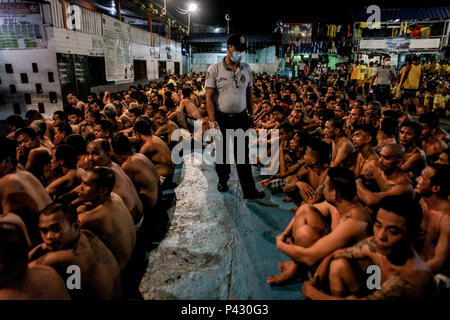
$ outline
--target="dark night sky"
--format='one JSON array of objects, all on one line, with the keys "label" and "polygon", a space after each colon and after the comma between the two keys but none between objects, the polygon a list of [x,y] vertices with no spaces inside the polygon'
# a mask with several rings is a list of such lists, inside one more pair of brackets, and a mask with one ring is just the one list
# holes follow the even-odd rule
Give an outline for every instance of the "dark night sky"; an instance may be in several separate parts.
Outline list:
[{"label": "dark night sky", "polygon": [[[171,2],[175,3],[178,7],[185,8],[192,2],[198,3],[198,10],[190,16],[193,23],[212,25],[226,27],[226,22],[224,18],[225,14],[229,13],[232,18],[230,26],[232,31],[238,31],[248,33],[269,33],[274,30],[277,20],[296,22],[312,22],[312,18],[316,17],[334,19],[344,16],[350,7],[363,8],[375,3],[382,8],[398,8],[444,6],[448,6],[448,1],[428,0],[422,3],[401,0],[349,0],[333,1],[309,0],[305,1],[291,0],[275,0],[271,1],[263,0],[230,0],[226,1],[222,0],[167,0],[168,10],[172,12]],[[153,0],[157,3],[163,3],[163,0]]]}]

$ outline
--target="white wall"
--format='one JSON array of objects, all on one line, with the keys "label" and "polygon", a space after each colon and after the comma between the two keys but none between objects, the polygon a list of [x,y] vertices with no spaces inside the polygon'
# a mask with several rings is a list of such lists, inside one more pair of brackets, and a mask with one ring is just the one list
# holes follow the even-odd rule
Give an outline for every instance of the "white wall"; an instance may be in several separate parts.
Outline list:
[{"label": "white wall", "polygon": [[[52,29],[52,27],[45,27],[48,37],[48,48],[38,49],[8,50],[0,50],[0,73],[1,77],[0,94],[5,94],[7,105],[0,105],[0,119],[4,119],[8,116],[14,113],[13,107],[14,103],[19,103],[21,107],[21,116],[24,116],[27,110],[33,109],[38,110],[38,103],[43,103],[45,111],[44,117],[51,117],[54,111],[61,109],[62,104],[59,78],[55,50],[55,44]],[[50,103],[49,94],[50,90],[57,93],[57,103]],[[20,73],[27,73],[28,77],[28,84],[22,84],[21,81]],[[12,64],[14,74],[7,74],[5,70],[5,64]],[[39,82],[42,86],[43,94],[37,94],[35,84]],[[25,104],[24,94],[31,94],[31,104]],[[10,85],[15,84],[17,90],[17,94],[10,94]],[[55,82],[48,82],[48,72],[53,72]],[[33,73],[32,67],[32,63],[37,63],[38,67],[38,73]]]}]

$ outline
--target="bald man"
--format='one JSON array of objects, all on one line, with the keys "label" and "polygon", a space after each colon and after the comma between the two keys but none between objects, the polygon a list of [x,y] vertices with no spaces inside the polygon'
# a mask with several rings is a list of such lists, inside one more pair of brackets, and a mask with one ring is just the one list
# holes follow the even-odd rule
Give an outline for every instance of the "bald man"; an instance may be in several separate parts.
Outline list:
[{"label": "bald man", "polygon": [[55,270],[50,267],[44,266],[28,267],[28,245],[26,237],[23,231],[18,225],[13,223],[0,221],[0,300],[66,300],[70,299],[65,283]]},{"label": "bald man", "polygon": [[41,266],[52,266],[65,281],[74,273],[68,272],[70,266],[78,266],[80,274],[80,288],[72,288],[69,293],[72,299],[94,300],[104,300],[121,299],[120,269],[118,263],[111,252],[98,236],[88,230],[81,230],[76,210],[73,206],[60,202],[55,202],[46,207],[39,215],[39,228],[43,242],[29,252],[30,267]]},{"label": "bald man", "polygon": [[112,252],[119,264],[121,271],[125,268],[134,248],[136,240],[136,232],[133,221],[121,198],[112,191],[115,184],[115,175],[112,169],[105,167],[96,167],[88,169],[82,178],[81,188],[78,194],[81,204],[77,209],[81,229],[87,229],[93,232],[100,237],[100,238]]},{"label": "bald man", "polygon": [[101,139],[96,139],[88,144],[87,149],[89,163],[90,167],[101,166],[105,166],[110,168],[114,171],[116,180],[114,185],[113,192],[120,196],[129,210],[135,224],[138,225],[142,223],[143,215],[143,205],[135,188],[133,183],[119,165],[112,161],[111,156],[111,149],[110,144],[107,140]]},{"label": "bald man", "polygon": [[374,169],[373,174],[373,178],[377,184],[381,192],[370,192],[363,184],[361,178],[356,180],[357,186],[357,192],[358,198],[368,206],[373,206],[379,203],[380,200],[388,196],[395,196],[406,195],[412,198],[413,192],[412,182],[406,173],[401,170],[401,165],[404,159],[405,153],[404,147],[399,144],[388,144],[383,147],[380,153],[380,157],[378,161],[379,166]]}]

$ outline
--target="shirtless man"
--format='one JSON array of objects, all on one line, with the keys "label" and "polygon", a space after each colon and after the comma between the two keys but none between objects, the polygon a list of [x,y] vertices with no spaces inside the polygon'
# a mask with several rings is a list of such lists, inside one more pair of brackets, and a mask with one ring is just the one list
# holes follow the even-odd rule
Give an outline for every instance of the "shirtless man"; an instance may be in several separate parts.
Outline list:
[{"label": "shirtless man", "polygon": [[23,231],[15,224],[6,222],[0,222],[0,300],[68,300],[70,297],[66,289],[66,285],[55,270],[46,266],[37,266],[33,268],[28,267],[28,247],[26,238]]},{"label": "shirtless man", "polygon": [[51,169],[60,177],[50,183],[46,188],[46,190],[53,199],[56,199],[60,196],[70,191],[76,187],[81,183],[81,178],[85,172],[85,170],[76,166],[78,161],[75,148],[73,146],[66,144],[61,144],[52,150]]},{"label": "shirtless man", "polygon": [[450,241],[450,204],[448,199],[449,193],[449,184],[450,178],[449,167],[439,167],[427,166],[422,173],[417,179],[417,185],[415,189],[416,194],[421,196],[420,202],[423,212],[422,229],[424,233],[423,248],[421,252],[421,256],[428,265],[434,274],[442,273],[447,279],[450,275],[449,261]]},{"label": "shirtless man", "polygon": [[183,98],[180,103],[178,108],[180,112],[184,112],[187,124],[192,129],[194,126],[194,122],[199,119],[201,119],[201,114],[198,108],[191,100],[192,89],[191,87],[187,87],[182,89],[182,94]]},{"label": "shirtless man", "polygon": [[111,251],[118,262],[121,271],[125,268],[134,248],[136,240],[136,230],[132,219],[128,210],[119,196],[112,192],[115,182],[115,174],[109,167],[95,167],[87,170],[82,179],[81,187],[78,193],[78,218],[81,229],[88,229],[97,235],[106,245]]},{"label": "shirtless man", "polygon": [[419,118],[419,122],[422,126],[422,136],[421,134],[422,142],[422,147],[427,157],[428,163],[433,163],[438,158],[440,153],[447,149],[445,142],[435,136],[433,132],[439,125],[439,120],[433,113],[429,112],[420,117]]},{"label": "shirtless man", "polygon": [[[436,291],[436,287],[433,282],[431,270],[425,262],[413,248],[413,243],[419,233],[422,214],[419,204],[402,197],[386,197],[380,201],[380,208],[377,213],[373,229],[374,236],[368,237],[351,247],[335,251],[322,261],[312,281],[304,282],[302,292],[304,298],[316,300],[338,300],[349,299],[380,300],[403,299],[417,299],[432,298]],[[361,278],[366,274],[366,270],[361,270],[358,264],[365,259],[379,267],[381,272],[381,288],[372,292],[366,288],[366,281],[362,282]],[[329,282],[331,295],[318,290],[325,282]]]},{"label": "shirtless man", "polygon": [[170,145],[171,141],[172,132],[179,128],[173,121],[168,119],[164,110],[157,110],[154,114],[154,121],[155,119],[157,126],[158,124],[158,128],[154,134],[154,136],[160,137],[163,141]]},{"label": "shirtless man", "polygon": [[46,135],[47,127],[46,123],[42,120],[35,120],[28,126],[34,130],[39,138],[40,145],[46,148],[51,150],[54,146],[51,139]]},{"label": "shirtless man", "polygon": [[118,263],[111,252],[98,236],[88,230],[81,230],[77,212],[73,206],[59,202],[55,202],[46,207],[40,214],[39,221],[39,228],[43,242],[29,252],[30,267],[41,266],[43,265],[53,267],[66,282],[71,273],[67,272],[69,266],[78,266],[80,270],[81,289],[75,288],[69,291],[72,299],[94,300],[102,300],[121,299],[120,270]]},{"label": "shirtless man", "polygon": [[[90,164],[90,168],[97,166],[105,166],[111,168],[115,174],[115,186],[114,184],[113,192],[120,196],[129,210],[135,224],[139,224],[143,217],[143,205],[135,188],[133,183],[119,165],[112,161],[111,156],[111,149],[110,144],[107,140],[97,139],[88,144],[87,147],[88,159]],[[78,192],[77,188],[76,192]]]},{"label": "shirtless man", "polygon": [[352,143],[345,135],[343,129],[344,121],[337,119],[333,118],[326,121],[325,124],[324,137],[332,141],[332,156],[331,160],[330,167],[341,166],[350,168],[354,167],[354,160],[355,149]]},{"label": "shirtless man", "polygon": [[354,146],[358,152],[354,172],[356,178],[368,176],[372,176],[374,171],[378,164],[379,157],[373,150],[373,146],[376,142],[375,135],[376,137],[376,129],[369,125],[364,124],[358,127],[356,131],[353,134],[352,141]]},{"label": "shirtless man", "polygon": [[144,214],[154,208],[158,201],[159,189],[159,176],[155,166],[153,164],[146,156],[141,153],[135,153],[129,140],[125,135],[118,135],[113,138],[111,143],[115,156],[116,161],[120,164],[122,169],[126,173],[133,183],[142,201],[144,208]]},{"label": "shirtless man", "polygon": [[421,170],[425,167],[426,163],[426,156],[423,150],[417,147],[416,143],[419,138],[421,134],[421,127],[419,123],[410,121],[405,121],[400,124],[399,138],[399,142],[405,149],[405,157],[403,162],[401,165],[401,169],[406,172],[410,171],[416,176],[420,175]]},{"label": "shirtless man", "polygon": [[450,164],[449,159],[450,150],[449,148],[445,150],[439,155],[438,161],[437,159],[435,163],[435,164],[440,165],[448,166]]},{"label": "shirtless man", "polygon": [[41,146],[35,131],[30,128],[21,128],[15,132],[15,138],[19,147],[17,149],[17,159],[24,169],[30,172],[45,185],[46,183],[45,171],[49,169],[49,167],[51,156],[51,150]]},{"label": "shirtless man", "polygon": [[372,177],[368,175],[368,178],[373,178],[377,184],[381,192],[371,192],[363,185],[361,177],[356,180],[358,198],[368,206],[373,206],[379,203],[382,198],[389,196],[394,196],[407,195],[411,198],[413,191],[412,182],[406,173],[401,170],[400,166],[404,158],[404,154],[405,154],[403,146],[398,144],[388,144],[381,150],[379,162],[379,167],[375,168]]},{"label": "shirtless man", "polygon": [[161,184],[166,180],[171,181],[173,176],[174,170],[174,164],[171,158],[171,152],[166,143],[159,138],[153,135],[150,127],[149,123],[144,120],[137,121],[134,129],[138,140],[143,143],[143,144],[139,152],[143,154],[149,158],[155,166],[159,176],[160,176]]},{"label": "shirtless man", "polygon": [[312,141],[306,149],[305,158],[305,165],[297,173],[296,178],[286,183],[283,192],[290,194],[295,198],[299,191],[302,200],[311,204],[317,202],[323,197],[322,193],[324,181],[327,173],[330,156],[329,145],[322,141]]},{"label": "shirtless man", "polygon": [[37,217],[39,212],[47,205],[51,202],[51,199],[40,182],[30,173],[24,170],[16,169],[17,162],[16,157],[16,151],[14,142],[4,137],[0,137],[0,170],[0,214],[3,216],[11,212],[17,214],[22,219],[25,224],[32,243],[35,244],[39,243],[40,239],[37,227]]},{"label": "shirtless man", "polygon": [[[312,205],[307,204],[300,207],[284,232],[276,237],[277,249],[290,257],[292,261],[278,264],[281,274],[268,277],[267,282],[271,284],[280,284],[291,279],[296,275],[300,265],[312,267],[334,250],[354,244],[367,236],[370,229],[370,219],[368,213],[357,200],[356,193],[355,176],[351,170],[341,167],[332,167],[328,171],[325,183],[324,193],[326,201],[318,204]],[[331,232],[326,234],[326,217],[331,221]]]}]

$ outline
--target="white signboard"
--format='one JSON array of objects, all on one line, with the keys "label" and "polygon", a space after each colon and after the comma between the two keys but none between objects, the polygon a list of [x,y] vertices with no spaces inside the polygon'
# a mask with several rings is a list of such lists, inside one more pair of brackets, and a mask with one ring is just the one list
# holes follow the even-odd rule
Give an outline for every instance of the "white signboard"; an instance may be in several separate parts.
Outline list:
[{"label": "white signboard", "polygon": [[0,3],[0,49],[22,49],[45,48],[46,44],[43,27],[42,18],[39,4],[19,3]]},{"label": "white signboard", "polygon": [[440,45],[440,39],[438,38],[433,38],[429,39],[411,39],[410,48],[411,49],[439,49]]},{"label": "white signboard", "polygon": [[110,81],[134,80],[133,64],[130,46],[130,40],[129,25],[106,15],[102,14],[102,19],[105,54],[105,63],[106,79]]}]

